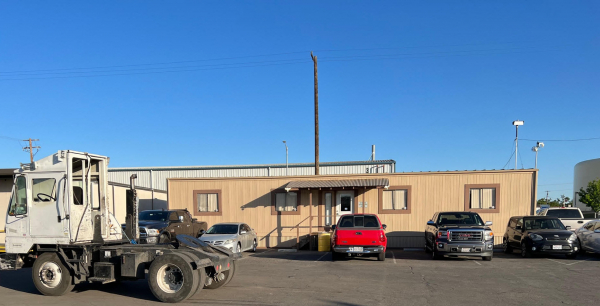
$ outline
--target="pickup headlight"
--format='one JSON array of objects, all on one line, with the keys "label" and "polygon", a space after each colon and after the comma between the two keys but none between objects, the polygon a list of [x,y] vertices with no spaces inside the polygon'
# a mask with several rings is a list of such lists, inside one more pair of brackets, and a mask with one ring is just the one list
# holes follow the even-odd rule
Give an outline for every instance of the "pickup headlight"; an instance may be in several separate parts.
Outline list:
[{"label": "pickup headlight", "polygon": [[229,244],[233,244],[234,240],[232,239],[231,239],[224,241],[223,245],[224,244],[226,245]]},{"label": "pickup headlight", "polygon": [[535,234],[530,234],[529,236],[532,240],[536,241],[540,241],[544,239],[543,238],[541,235]]},{"label": "pickup headlight", "polygon": [[150,236],[158,236],[159,234],[160,233],[158,229],[148,229],[146,230],[149,237]]},{"label": "pickup headlight", "polygon": [[571,241],[572,242],[577,240],[577,236],[574,232],[568,239],[568,241]]},{"label": "pickup headlight", "polygon": [[493,232],[491,230],[487,230],[483,233],[485,234],[485,238],[486,242],[488,240],[492,240],[494,236]]}]

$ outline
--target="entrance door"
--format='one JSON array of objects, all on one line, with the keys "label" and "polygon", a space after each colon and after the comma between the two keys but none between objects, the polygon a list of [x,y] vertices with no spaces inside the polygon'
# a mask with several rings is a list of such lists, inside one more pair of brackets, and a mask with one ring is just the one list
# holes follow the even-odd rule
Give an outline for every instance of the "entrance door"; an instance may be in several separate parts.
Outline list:
[{"label": "entrance door", "polygon": [[32,192],[32,197],[30,209],[30,215],[32,220],[44,220],[41,222],[30,222],[30,235],[33,237],[48,237],[61,238],[68,234],[67,228],[63,228],[63,224],[66,224],[64,206],[62,205],[67,199],[64,193],[66,190],[66,179],[63,173],[59,172],[54,173],[50,172],[49,173],[35,174],[28,175],[29,182]]},{"label": "entrance door", "polygon": [[352,214],[354,211],[354,191],[338,191],[336,194],[336,224],[341,216],[348,214]]}]

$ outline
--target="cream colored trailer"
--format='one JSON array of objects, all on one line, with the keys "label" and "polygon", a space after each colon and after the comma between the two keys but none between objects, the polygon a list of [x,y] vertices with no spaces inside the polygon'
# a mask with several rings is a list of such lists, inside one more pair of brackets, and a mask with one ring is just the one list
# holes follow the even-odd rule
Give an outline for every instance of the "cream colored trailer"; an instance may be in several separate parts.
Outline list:
[{"label": "cream colored trailer", "polygon": [[168,208],[186,208],[200,220],[208,222],[209,226],[221,222],[245,222],[255,229],[259,237],[259,247],[295,247],[298,238],[311,232],[328,230],[340,215],[349,212],[378,214],[382,222],[387,225],[388,247],[423,247],[425,224],[437,211],[477,211],[485,221],[492,221],[496,236],[495,244],[500,244],[508,220],[512,216],[533,214],[535,209],[537,170],[507,170],[401,173],[278,177],[226,178],[168,178]]}]

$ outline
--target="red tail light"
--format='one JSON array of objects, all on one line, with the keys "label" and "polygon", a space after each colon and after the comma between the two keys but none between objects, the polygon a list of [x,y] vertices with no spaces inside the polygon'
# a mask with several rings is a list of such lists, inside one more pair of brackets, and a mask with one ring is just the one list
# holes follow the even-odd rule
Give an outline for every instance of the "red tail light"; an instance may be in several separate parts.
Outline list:
[{"label": "red tail light", "polygon": [[386,240],[386,237],[383,231],[381,231],[380,234],[380,241],[383,242]]}]

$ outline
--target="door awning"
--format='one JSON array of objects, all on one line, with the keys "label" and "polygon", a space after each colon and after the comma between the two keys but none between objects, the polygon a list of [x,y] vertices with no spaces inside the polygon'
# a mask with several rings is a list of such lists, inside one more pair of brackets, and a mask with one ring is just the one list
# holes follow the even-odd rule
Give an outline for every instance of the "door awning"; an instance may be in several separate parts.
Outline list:
[{"label": "door awning", "polygon": [[385,188],[389,187],[389,179],[385,178],[377,178],[375,179],[357,179],[335,180],[317,180],[295,181],[291,181],[286,185],[285,189],[289,191],[293,189],[309,189],[332,188],[355,188],[359,187],[374,188]]}]

